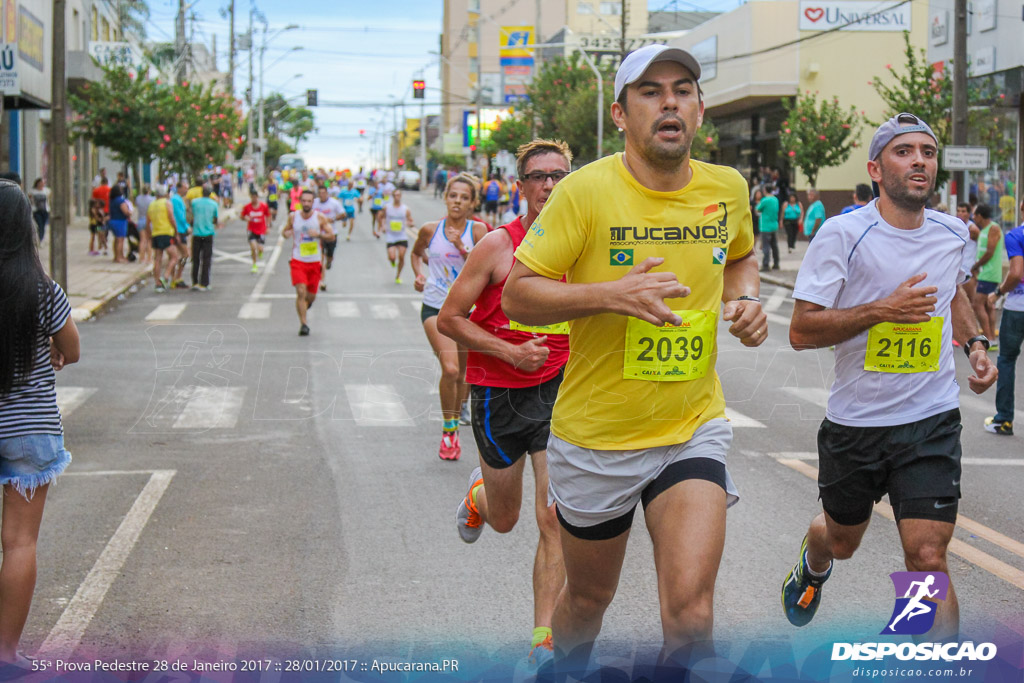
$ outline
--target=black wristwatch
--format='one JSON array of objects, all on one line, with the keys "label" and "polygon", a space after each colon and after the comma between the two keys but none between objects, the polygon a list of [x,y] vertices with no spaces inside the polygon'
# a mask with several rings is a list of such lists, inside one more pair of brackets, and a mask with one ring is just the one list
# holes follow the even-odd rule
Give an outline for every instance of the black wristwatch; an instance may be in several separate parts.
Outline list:
[{"label": "black wristwatch", "polygon": [[969,339],[964,346],[965,354],[969,357],[971,353],[970,350],[974,343],[979,342],[983,344],[986,351],[990,348],[990,342],[986,336],[982,335],[978,335]]},{"label": "black wristwatch", "polygon": [[736,297],[735,301],[750,301],[760,303],[760,299],[757,297],[746,295],[743,295]]}]

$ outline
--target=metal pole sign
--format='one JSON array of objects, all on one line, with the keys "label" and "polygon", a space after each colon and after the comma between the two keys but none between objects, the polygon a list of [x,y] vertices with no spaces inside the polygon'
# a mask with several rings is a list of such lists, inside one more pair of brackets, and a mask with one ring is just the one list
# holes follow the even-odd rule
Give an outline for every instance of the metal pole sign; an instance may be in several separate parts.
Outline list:
[{"label": "metal pole sign", "polygon": [[989,168],[989,151],[988,147],[966,146],[946,146],[943,151],[943,170],[957,171],[970,170],[985,170]]},{"label": "metal pole sign", "polygon": [[0,43],[0,92],[9,95],[20,95],[20,79],[17,61],[17,43]]}]

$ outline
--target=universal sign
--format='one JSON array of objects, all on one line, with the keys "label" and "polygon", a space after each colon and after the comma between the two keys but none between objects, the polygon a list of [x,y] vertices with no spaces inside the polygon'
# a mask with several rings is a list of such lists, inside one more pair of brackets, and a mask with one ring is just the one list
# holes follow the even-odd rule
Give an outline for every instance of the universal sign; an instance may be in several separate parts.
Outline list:
[{"label": "universal sign", "polygon": [[870,1],[847,0],[830,2],[815,2],[811,0],[801,0],[799,7],[799,29],[805,31],[821,31],[833,29],[848,31],[894,32],[911,30],[911,4],[907,2],[896,2],[878,3]]}]

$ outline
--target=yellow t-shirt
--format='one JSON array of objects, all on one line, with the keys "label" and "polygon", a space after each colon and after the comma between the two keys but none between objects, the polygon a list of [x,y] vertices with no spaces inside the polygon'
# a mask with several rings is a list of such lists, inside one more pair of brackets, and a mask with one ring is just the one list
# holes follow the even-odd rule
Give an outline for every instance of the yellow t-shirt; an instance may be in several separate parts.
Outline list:
[{"label": "yellow t-shirt", "polygon": [[[647,257],[664,257],[666,261],[654,271],[673,270],[681,283],[691,288],[691,296],[665,302],[674,310],[699,310],[719,312],[723,289],[724,264],[744,257],[752,250],[754,241],[746,182],[735,169],[691,160],[692,180],[678,192],[657,192],[641,186],[625,168],[620,153],[585,166],[560,182],[515,253],[517,259],[540,275],[574,284],[618,280]],[[725,402],[712,355],[711,366],[704,377],[687,381],[653,381],[623,378],[627,316],[603,314],[570,321],[570,356],[554,408],[551,429],[558,437],[582,447],[605,450],[629,450],[683,443],[707,420],[724,416]]]},{"label": "yellow t-shirt", "polygon": [[166,198],[161,198],[153,201],[147,209],[147,218],[152,231],[152,236],[163,236],[161,235],[173,236],[175,232],[168,216],[168,209],[169,203]]},{"label": "yellow t-shirt", "polygon": [[202,197],[202,186],[196,186],[189,189],[184,197],[185,201],[190,202],[195,199]]}]

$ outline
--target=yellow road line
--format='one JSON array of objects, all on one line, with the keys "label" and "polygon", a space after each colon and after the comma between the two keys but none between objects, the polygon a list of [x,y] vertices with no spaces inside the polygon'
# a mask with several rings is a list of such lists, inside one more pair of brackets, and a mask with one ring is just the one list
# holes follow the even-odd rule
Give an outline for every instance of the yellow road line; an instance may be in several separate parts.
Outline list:
[{"label": "yellow road line", "polygon": [[[948,545],[948,551],[1002,579],[1024,591],[1024,572],[954,537]],[[1007,550],[1023,557],[1024,545],[979,523],[959,515],[957,521],[958,526]],[[778,462],[816,481],[818,470],[804,461],[789,459],[779,459]],[[890,505],[884,502],[880,502],[874,505],[874,512],[894,522],[895,517]]]}]

